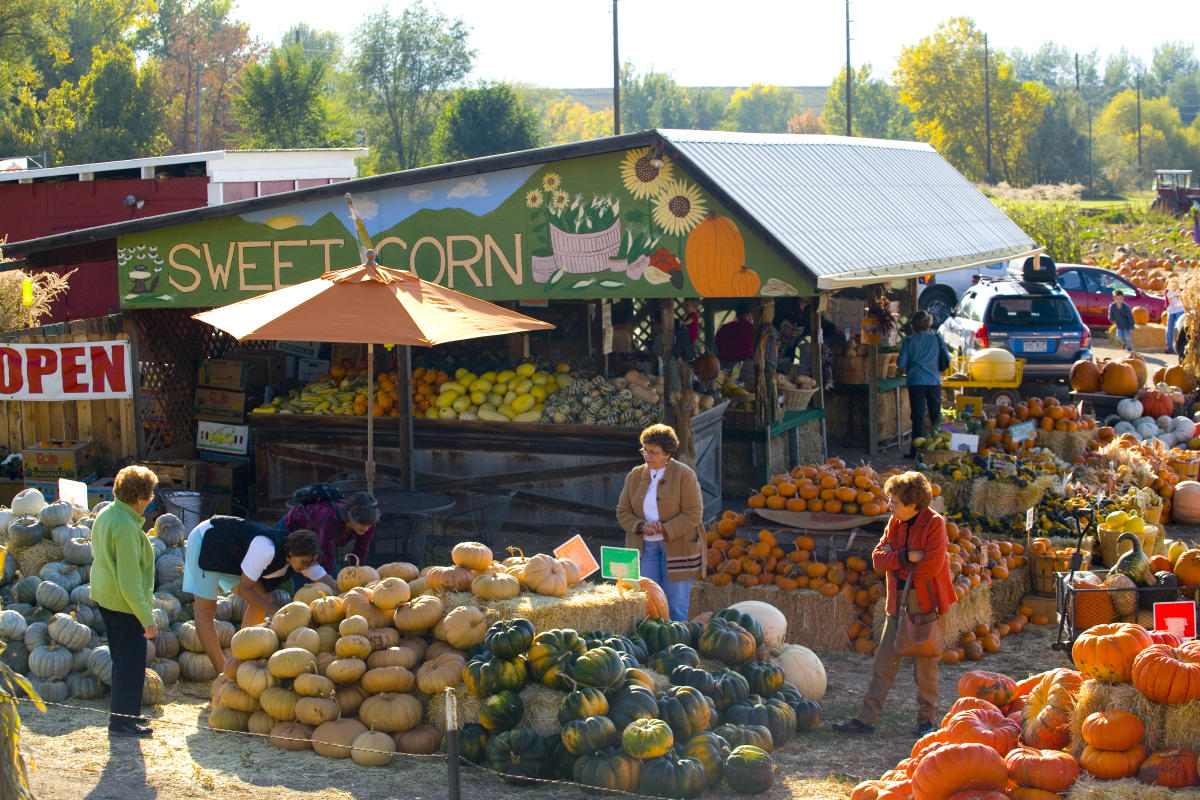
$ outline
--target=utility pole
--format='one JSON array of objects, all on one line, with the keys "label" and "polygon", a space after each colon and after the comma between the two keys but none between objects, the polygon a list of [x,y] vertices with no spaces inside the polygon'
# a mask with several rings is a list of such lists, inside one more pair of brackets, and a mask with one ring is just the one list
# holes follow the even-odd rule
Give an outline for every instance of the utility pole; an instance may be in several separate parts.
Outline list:
[{"label": "utility pole", "polygon": [[989,184],[993,183],[992,162],[992,148],[990,102],[990,77],[989,58],[987,34],[985,33],[983,38],[984,48],[985,105],[986,160],[986,177]]},{"label": "utility pole", "polygon": [[1135,73],[1136,93],[1137,127],[1137,160],[1139,169],[1142,169],[1142,140],[1141,103],[1140,80],[1140,72]]},{"label": "utility pole", "polygon": [[1089,195],[1094,194],[1094,179],[1092,153],[1093,138],[1092,127],[1092,110],[1089,102],[1088,107],[1088,124],[1089,128],[1088,145],[1089,181]]},{"label": "utility pole", "polygon": [[619,135],[621,131],[620,114],[620,69],[618,39],[618,0],[613,0],[612,5],[613,35],[613,97],[614,135]]},{"label": "utility pole", "polygon": [[201,149],[200,144],[201,122],[201,106],[200,102],[201,88],[201,82],[203,66],[198,64],[197,67],[196,90],[196,109],[195,132],[195,148],[198,153]]},{"label": "utility pole", "polygon": [[845,1],[846,31],[846,137],[852,136],[852,73],[850,51],[850,23],[849,0]]}]

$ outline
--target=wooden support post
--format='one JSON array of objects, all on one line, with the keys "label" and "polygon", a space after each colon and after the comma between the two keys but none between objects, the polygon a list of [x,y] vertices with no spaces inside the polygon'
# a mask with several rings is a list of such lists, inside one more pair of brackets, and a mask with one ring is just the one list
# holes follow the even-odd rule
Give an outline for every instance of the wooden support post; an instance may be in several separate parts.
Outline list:
[{"label": "wooden support post", "polygon": [[401,460],[403,471],[400,483],[410,491],[415,490],[415,469],[413,463],[413,425],[411,348],[407,346],[397,346],[396,351],[397,389],[399,407],[398,422],[398,446],[401,452],[405,454]]},{"label": "wooden support post", "polygon": [[674,348],[674,300],[670,298],[660,298],[659,303],[658,325],[660,330],[660,347],[658,355],[661,368],[660,372],[664,379],[664,389],[662,402],[664,411],[664,419],[667,425],[674,426],[676,422],[674,408],[669,399],[666,389],[665,373],[670,367],[671,354]]}]

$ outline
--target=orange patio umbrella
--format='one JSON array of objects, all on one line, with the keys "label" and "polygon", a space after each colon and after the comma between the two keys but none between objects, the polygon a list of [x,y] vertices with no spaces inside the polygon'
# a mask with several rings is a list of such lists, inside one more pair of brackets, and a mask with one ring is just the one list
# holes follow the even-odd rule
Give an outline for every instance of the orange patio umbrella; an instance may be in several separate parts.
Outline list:
[{"label": "orange patio umbrella", "polygon": [[424,280],[410,272],[383,267],[375,262],[375,250],[366,250],[366,262],[358,266],[327,272],[323,276],[193,316],[239,339],[269,339],[363,343],[368,345],[368,448],[365,472],[369,491],[374,481],[373,436],[373,344],[385,344],[429,346],[449,342],[517,332],[553,329],[553,325]]}]

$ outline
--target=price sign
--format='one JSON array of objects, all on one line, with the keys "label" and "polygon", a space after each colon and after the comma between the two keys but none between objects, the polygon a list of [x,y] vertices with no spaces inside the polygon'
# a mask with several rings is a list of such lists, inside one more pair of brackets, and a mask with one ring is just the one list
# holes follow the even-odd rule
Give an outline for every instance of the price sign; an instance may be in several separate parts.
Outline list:
[{"label": "price sign", "polygon": [[1194,601],[1181,601],[1159,602],[1154,604],[1154,629],[1174,633],[1188,639],[1196,638],[1196,607]]},{"label": "price sign", "polygon": [[1030,507],[1026,513],[1025,527],[1027,534],[1031,533],[1033,529],[1035,520],[1035,507]]},{"label": "price sign", "polygon": [[951,433],[950,448],[953,451],[970,452],[977,452],[978,448],[979,439],[978,435],[973,434],[959,433]]},{"label": "price sign", "polygon": [[639,568],[640,564],[640,552],[636,549],[601,546],[601,574],[603,578],[637,580],[640,576]]},{"label": "price sign", "polygon": [[1008,454],[996,453],[989,454],[988,468],[993,470],[1011,475],[1015,475],[1017,471],[1017,461],[1016,457]]},{"label": "price sign", "polygon": [[600,568],[581,535],[578,534],[553,550],[555,558],[564,558],[572,560],[579,566],[581,579],[585,578]]},{"label": "price sign", "polygon": [[58,479],[59,495],[59,499],[67,502],[74,506],[86,509],[89,507],[87,494],[88,490],[87,485],[88,484],[78,481],[62,478]]},{"label": "price sign", "polygon": [[1036,438],[1036,430],[1034,422],[1030,421],[1026,421],[1010,427],[1010,434],[1013,442],[1018,442],[1026,440],[1031,440]]}]

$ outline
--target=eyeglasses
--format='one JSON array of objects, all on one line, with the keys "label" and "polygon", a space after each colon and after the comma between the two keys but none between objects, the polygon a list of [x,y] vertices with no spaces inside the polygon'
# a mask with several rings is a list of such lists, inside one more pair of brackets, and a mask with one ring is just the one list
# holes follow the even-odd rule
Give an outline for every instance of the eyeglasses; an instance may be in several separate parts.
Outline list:
[{"label": "eyeglasses", "polygon": [[644,456],[649,455],[657,456],[661,455],[665,455],[665,452],[660,450],[658,451],[649,451],[644,448],[639,449],[639,453]]}]

